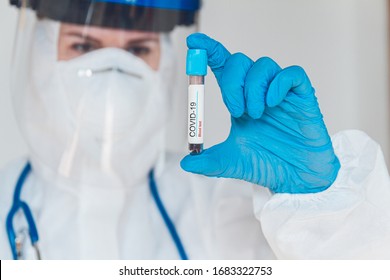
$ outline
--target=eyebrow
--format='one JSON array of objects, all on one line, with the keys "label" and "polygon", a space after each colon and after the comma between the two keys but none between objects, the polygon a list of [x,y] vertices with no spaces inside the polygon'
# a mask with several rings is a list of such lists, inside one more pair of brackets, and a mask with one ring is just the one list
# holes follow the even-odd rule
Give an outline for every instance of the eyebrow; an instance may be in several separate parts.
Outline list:
[{"label": "eyebrow", "polygon": [[157,42],[158,40],[158,38],[140,38],[132,40],[131,39],[131,44],[137,44],[142,43],[148,41],[152,41]]},{"label": "eyebrow", "polygon": [[100,44],[100,41],[94,38],[87,35],[84,35],[75,31],[68,31],[70,32],[66,32],[65,35],[77,37],[83,39],[90,41],[92,41],[98,44]]},{"label": "eyebrow", "polygon": [[[87,35],[83,35],[83,34],[76,31],[68,31],[70,32],[66,32],[65,35],[73,36],[90,41],[100,44],[101,42],[101,41],[92,37]],[[142,43],[146,41],[154,41],[156,42],[160,39],[157,37],[146,37],[144,38],[140,38],[132,40],[129,42],[127,43],[136,44]]]}]

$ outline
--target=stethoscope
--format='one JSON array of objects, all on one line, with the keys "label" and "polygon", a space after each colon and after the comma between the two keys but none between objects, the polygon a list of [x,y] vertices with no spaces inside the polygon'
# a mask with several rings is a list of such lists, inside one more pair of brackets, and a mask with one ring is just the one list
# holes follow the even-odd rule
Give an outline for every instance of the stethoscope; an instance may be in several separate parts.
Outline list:
[{"label": "stethoscope", "polygon": [[[21,193],[26,180],[32,170],[31,168],[31,164],[28,162],[22,171],[15,187],[12,206],[8,214],[6,221],[6,227],[9,241],[14,261],[22,258],[23,243],[20,237],[16,235],[13,223],[16,214],[20,211],[24,214],[27,223],[29,236],[32,245],[36,253],[37,259],[41,260],[41,255],[38,244],[39,238],[37,227],[30,208],[27,203],[21,200]],[[151,170],[148,176],[149,186],[152,196],[166,226],[175,245],[179,255],[182,260],[187,260],[188,258],[183,245],[176,229],[160,197],[154,175],[154,170]]]}]

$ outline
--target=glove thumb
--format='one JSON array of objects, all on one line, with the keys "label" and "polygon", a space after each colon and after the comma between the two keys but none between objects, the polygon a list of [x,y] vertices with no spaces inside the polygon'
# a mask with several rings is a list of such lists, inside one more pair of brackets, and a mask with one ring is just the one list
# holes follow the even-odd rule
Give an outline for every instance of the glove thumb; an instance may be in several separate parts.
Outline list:
[{"label": "glove thumb", "polygon": [[206,150],[202,153],[198,155],[188,155],[182,159],[180,164],[182,169],[188,172],[199,174],[211,177],[217,177],[222,176],[225,170],[226,163],[223,159],[222,154],[221,144],[212,147]]}]

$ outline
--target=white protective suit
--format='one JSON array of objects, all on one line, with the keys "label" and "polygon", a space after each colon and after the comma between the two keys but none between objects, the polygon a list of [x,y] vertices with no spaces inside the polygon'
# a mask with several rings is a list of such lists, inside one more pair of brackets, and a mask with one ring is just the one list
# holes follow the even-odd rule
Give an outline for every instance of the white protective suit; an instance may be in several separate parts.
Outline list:
[{"label": "white protective suit", "polygon": [[[190,259],[389,259],[390,255],[390,184],[389,177],[380,147],[364,133],[357,131],[346,131],[335,135],[332,139],[335,151],[341,162],[341,168],[336,181],[327,191],[313,194],[270,194],[265,188],[230,179],[213,179],[186,173],[179,168],[179,157],[167,156],[165,162],[160,164],[156,181],[163,201],[175,225]],[[178,253],[150,193],[146,176],[143,182],[129,189],[87,188],[70,190],[58,185],[51,185],[32,174],[24,186],[22,197],[32,208],[40,235],[40,246],[43,259],[178,259]],[[25,158],[10,165],[0,175],[1,188],[0,205],[0,259],[11,259],[11,254],[4,226],[6,216],[11,206],[13,191],[18,177],[26,162]],[[30,258],[34,254],[27,241],[26,257]],[[21,217],[15,224],[24,225]]]},{"label": "white protective suit", "polygon": [[[11,164],[0,173],[0,259],[8,259],[12,257],[5,226],[6,217],[10,209],[16,183],[27,161],[31,162],[33,170],[23,187],[21,199],[27,202],[33,213],[40,237],[39,245],[43,259],[178,259],[179,254],[151,194],[147,175],[151,168],[155,168],[156,182],[164,205],[175,226],[190,259],[297,259],[390,258],[390,183],[383,156],[378,145],[361,131],[347,131],[333,137],[333,145],[342,165],[337,179],[327,191],[313,194],[272,194],[265,188],[238,180],[209,178],[184,172],[179,165],[181,157],[164,153],[163,136],[169,92],[163,85],[170,84],[164,74],[170,73],[169,50],[162,39],[162,56],[159,71],[153,71],[140,59],[121,50],[108,48],[94,51],[68,61],[57,61],[59,23],[40,19],[33,28],[32,39],[32,44],[20,42],[19,46],[28,46],[26,56],[20,56],[20,62],[30,62],[28,66],[16,63],[20,71],[15,74],[17,91],[21,94],[16,101],[18,121],[30,150],[30,156]],[[17,233],[27,228],[23,215],[17,215],[14,222]],[[24,255],[27,259],[35,257],[35,252],[26,239]],[[84,75],[94,71],[98,72],[89,79]],[[24,77],[27,83],[21,83],[19,77]]]}]

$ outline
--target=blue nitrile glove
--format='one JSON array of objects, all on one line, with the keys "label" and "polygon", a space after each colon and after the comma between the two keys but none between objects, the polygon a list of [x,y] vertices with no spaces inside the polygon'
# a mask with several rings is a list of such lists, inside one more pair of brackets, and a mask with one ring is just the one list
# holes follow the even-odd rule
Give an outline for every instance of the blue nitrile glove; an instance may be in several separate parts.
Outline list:
[{"label": "blue nitrile glove", "polygon": [[294,66],[282,69],[270,58],[261,58],[255,62],[243,54],[239,53],[231,55],[222,44],[200,33],[187,37],[188,48],[206,49],[208,54],[208,63],[216,78],[221,89],[224,102],[231,114],[231,132],[225,141],[206,150],[202,154],[194,156],[189,155],[184,158],[181,163],[182,168],[187,171],[208,176],[242,179],[260,185],[267,187],[275,193],[313,193],[325,190],[334,182],[341,164],[335,155],[313,88],[304,70],[298,66]]}]

